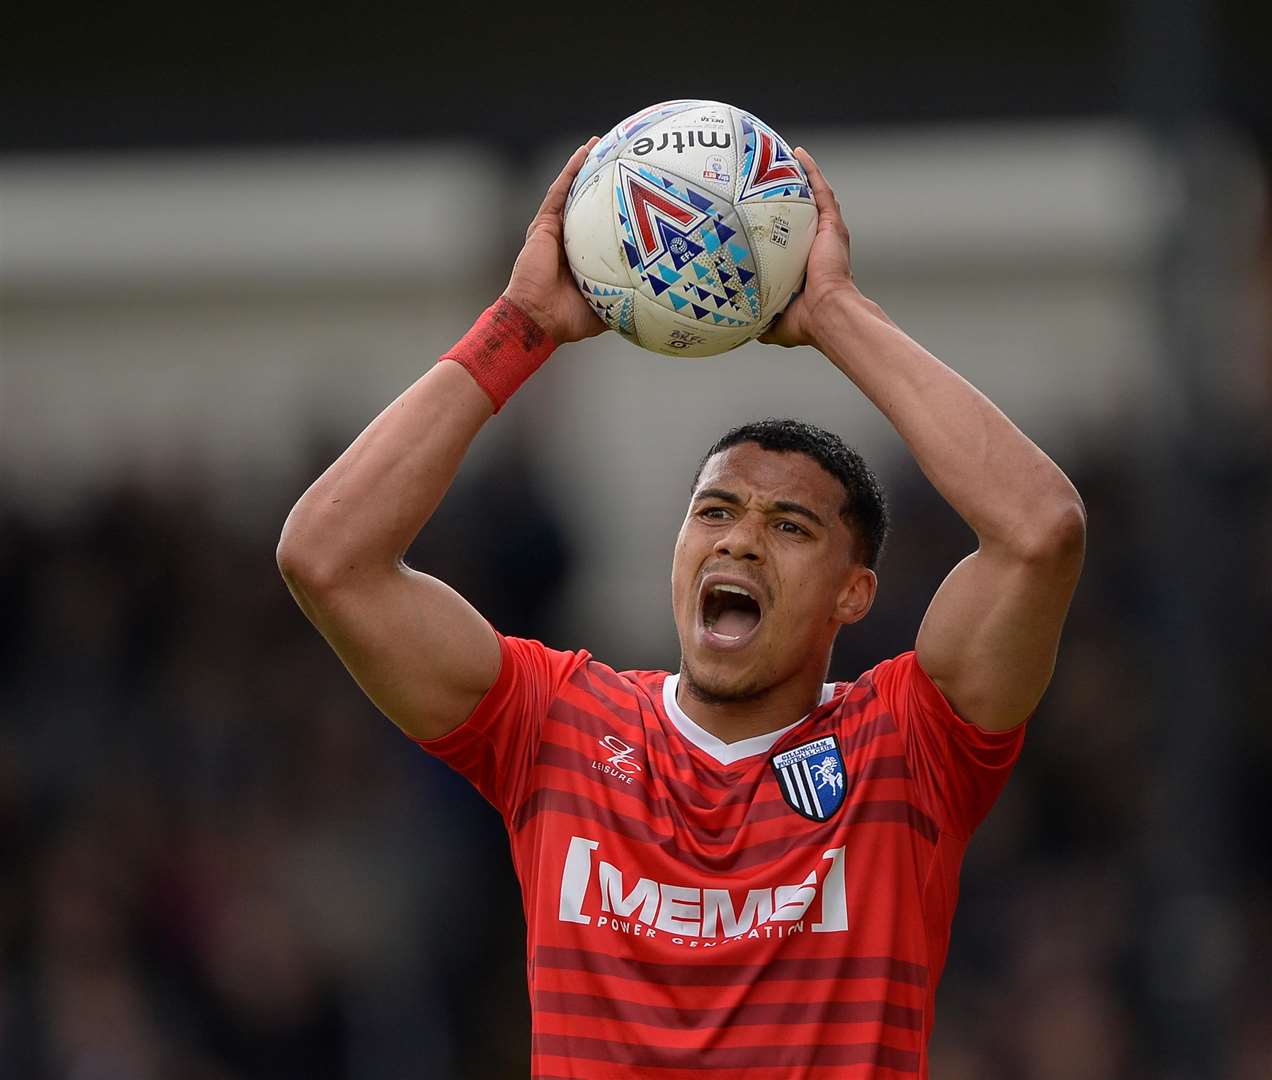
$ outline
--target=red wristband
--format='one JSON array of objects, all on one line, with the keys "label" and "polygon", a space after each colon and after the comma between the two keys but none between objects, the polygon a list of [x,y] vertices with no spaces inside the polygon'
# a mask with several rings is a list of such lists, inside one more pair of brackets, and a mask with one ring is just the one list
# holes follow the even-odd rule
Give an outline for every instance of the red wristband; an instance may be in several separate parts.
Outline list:
[{"label": "red wristband", "polygon": [[556,348],[556,344],[542,328],[515,304],[502,296],[481,315],[467,334],[440,358],[458,363],[465,368],[491,400],[496,414],[512,395],[538,368]]}]

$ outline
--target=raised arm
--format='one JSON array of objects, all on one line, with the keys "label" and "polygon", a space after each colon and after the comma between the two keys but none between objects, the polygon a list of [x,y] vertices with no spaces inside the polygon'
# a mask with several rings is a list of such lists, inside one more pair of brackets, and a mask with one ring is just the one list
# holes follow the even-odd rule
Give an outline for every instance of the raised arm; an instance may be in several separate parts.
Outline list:
[{"label": "raised arm", "polygon": [[806,289],[763,340],[783,345],[810,344],[820,349],[881,410],[903,438],[928,479],[976,533],[979,547],[953,569],[932,600],[918,634],[916,649],[919,663],[962,717],[988,730],[1003,730],[1022,722],[1038,704],[1053,672],[1061,630],[1083,562],[1086,514],[1077,492],[1062,471],[984,395],[902,332],[852,281],[848,234],[836,197],[811,156],[801,149],[795,151],[808,173],[819,212],[818,230],[810,257]]},{"label": "raised arm", "polygon": [[373,702],[405,732],[419,738],[438,738],[464,721],[500,672],[499,650],[492,629],[464,599],[441,581],[406,567],[402,556],[445,495],[472,439],[518,382],[558,344],[593,336],[604,329],[569,276],[562,243],[562,215],[569,188],[591,144],[579,148],[552,185],[532,223],[504,295],[452,352],[390,404],[300,498],[287,518],[277,550],[278,565],[293,596]]}]

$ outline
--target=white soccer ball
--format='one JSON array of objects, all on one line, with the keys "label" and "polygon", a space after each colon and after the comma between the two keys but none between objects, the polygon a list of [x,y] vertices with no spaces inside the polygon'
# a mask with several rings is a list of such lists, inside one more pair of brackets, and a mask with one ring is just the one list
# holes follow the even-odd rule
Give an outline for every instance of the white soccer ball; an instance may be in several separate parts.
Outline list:
[{"label": "white soccer ball", "polygon": [[590,152],[571,189],[565,210],[564,241],[569,265],[584,296],[607,325],[635,344],[666,355],[707,356],[735,348],[765,331],[801,288],[818,213],[803,169],[781,137],[753,115],[730,105],[711,101],[681,100],[652,105],[615,126]]}]

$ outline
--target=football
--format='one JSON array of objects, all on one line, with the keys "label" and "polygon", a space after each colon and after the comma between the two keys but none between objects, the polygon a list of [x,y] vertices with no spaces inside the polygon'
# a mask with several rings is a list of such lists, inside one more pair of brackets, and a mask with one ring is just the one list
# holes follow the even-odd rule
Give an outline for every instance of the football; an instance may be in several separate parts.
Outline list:
[{"label": "football", "polygon": [[770,127],[743,109],[715,101],[677,100],[650,106],[616,125],[591,150],[570,191],[565,212],[564,241],[569,266],[586,299],[607,325],[635,344],[666,355],[707,356],[730,350],[765,332],[801,288],[818,215],[805,173],[785,141]]}]

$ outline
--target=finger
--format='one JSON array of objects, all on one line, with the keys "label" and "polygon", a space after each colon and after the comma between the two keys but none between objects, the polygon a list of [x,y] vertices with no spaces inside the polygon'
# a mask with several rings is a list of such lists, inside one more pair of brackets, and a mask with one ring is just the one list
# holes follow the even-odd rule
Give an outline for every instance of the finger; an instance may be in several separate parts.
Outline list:
[{"label": "finger", "polygon": [[832,214],[842,221],[842,214],[837,197],[812,155],[802,147],[798,147],[793,151],[808,175],[815,202],[821,215]]},{"label": "finger", "polygon": [[563,211],[570,188],[592,147],[599,141],[599,137],[593,136],[585,143],[576,149],[560,173],[550,186],[537,215],[559,215]]},{"label": "finger", "polygon": [[756,340],[762,344],[789,347],[791,343],[786,340],[783,335],[779,333],[775,324],[773,328],[758,336]]}]

